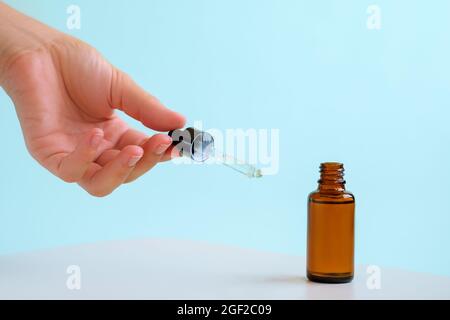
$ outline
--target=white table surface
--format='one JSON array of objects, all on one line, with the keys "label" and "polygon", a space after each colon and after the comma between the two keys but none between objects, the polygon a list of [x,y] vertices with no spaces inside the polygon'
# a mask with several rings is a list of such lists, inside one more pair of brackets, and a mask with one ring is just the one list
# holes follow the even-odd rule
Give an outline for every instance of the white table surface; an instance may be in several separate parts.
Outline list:
[{"label": "white table surface", "polygon": [[[301,257],[186,241],[153,239],[107,242],[67,247],[49,250],[9,256],[0,256],[0,299],[450,299],[450,278],[381,267],[381,290],[368,290],[366,283],[368,277],[365,266],[358,267],[354,281],[349,284],[320,284],[308,282],[305,277],[305,259]],[[80,267],[81,275],[81,290],[69,290],[65,284],[69,276],[66,272],[69,265],[76,265]]]}]

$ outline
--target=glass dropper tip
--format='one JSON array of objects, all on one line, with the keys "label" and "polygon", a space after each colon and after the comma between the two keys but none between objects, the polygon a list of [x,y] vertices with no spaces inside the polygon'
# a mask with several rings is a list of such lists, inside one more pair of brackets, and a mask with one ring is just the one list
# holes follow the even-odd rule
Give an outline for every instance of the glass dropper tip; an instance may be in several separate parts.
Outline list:
[{"label": "glass dropper tip", "polygon": [[253,175],[254,178],[259,178],[263,177],[262,171],[261,169],[257,169]]},{"label": "glass dropper tip", "polygon": [[227,167],[228,167],[248,177],[249,178],[259,178],[263,177],[262,169],[258,169],[252,165],[249,164],[238,160],[232,157],[227,155],[223,155],[220,160],[222,160],[220,162]]}]

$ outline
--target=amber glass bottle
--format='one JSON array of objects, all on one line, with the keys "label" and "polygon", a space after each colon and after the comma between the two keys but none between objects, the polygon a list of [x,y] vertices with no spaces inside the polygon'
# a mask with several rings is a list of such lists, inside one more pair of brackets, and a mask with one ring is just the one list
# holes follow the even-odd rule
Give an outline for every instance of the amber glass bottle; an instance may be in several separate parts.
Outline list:
[{"label": "amber glass bottle", "polygon": [[349,282],[353,279],[354,269],[354,222],[355,200],[354,196],[345,190],[344,169],[343,164],[337,163],[323,163],[320,170],[321,174],[318,189],[309,195],[308,204],[308,227],[307,270],[307,276],[309,280],[317,282],[334,283],[342,283]]}]

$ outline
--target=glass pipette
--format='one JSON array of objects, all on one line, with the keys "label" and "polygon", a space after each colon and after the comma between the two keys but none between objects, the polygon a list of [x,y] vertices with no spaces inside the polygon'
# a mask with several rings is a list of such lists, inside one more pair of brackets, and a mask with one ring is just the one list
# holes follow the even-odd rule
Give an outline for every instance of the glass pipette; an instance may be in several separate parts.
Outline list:
[{"label": "glass pipette", "polygon": [[252,165],[249,164],[238,160],[232,157],[225,154],[221,156],[216,156],[216,158],[219,162],[225,166],[234,170],[250,178],[261,178],[263,175],[261,169],[258,169]]},{"label": "glass pipette", "polygon": [[214,147],[214,139],[211,134],[192,128],[188,128],[185,130],[176,130],[169,132],[169,136],[171,136],[174,142],[173,144],[179,149],[183,156],[189,157],[196,162],[204,162],[213,157],[220,163],[227,167],[232,169],[250,178],[261,178],[263,175],[262,171],[252,165],[236,159],[235,158],[225,154],[220,154],[216,155],[216,151]]}]

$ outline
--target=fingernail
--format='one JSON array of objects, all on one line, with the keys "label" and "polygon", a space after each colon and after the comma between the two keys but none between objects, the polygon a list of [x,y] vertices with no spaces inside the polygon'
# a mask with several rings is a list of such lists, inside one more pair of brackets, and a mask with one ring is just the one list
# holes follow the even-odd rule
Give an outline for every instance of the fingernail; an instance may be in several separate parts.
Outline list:
[{"label": "fingernail", "polygon": [[141,160],[142,156],[134,156],[130,158],[128,162],[128,166],[131,167],[137,166],[135,165]]},{"label": "fingernail", "polygon": [[99,134],[94,135],[91,139],[90,144],[92,148],[97,148],[100,144],[103,139],[103,135]]},{"label": "fingernail", "polygon": [[163,155],[166,151],[171,145],[172,144],[162,144],[160,145],[156,148],[155,153],[157,155]]}]

